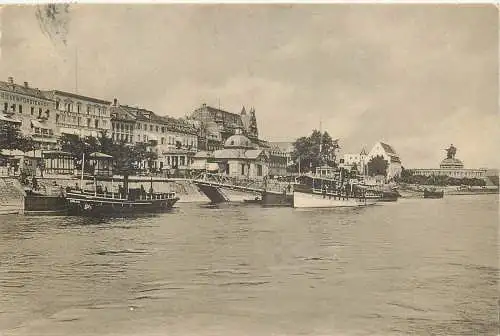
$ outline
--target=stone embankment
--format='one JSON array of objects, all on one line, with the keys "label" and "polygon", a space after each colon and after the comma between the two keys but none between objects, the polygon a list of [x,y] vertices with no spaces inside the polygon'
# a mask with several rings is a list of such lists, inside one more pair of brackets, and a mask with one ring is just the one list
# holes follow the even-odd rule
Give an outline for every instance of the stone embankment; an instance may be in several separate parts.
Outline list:
[{"label": "stone embankment", "polygon": [[10,177],[0,177],[0,215],[5,214],[13,214],[22,213],[24,208],[24,198],[25,194],[23,189],[17,179]]}]

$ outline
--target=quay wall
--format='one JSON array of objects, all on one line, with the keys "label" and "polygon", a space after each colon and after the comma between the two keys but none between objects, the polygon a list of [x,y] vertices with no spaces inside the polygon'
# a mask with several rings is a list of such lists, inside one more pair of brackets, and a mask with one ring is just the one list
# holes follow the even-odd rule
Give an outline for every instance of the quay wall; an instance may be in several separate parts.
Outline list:
[{"label": "quay wall", "polygon": [[25,194],[23,189],[19,182],[16,178],[10,177],[0,177],[0,215],[5,214],[9,214],[22,213],[24,208],[24,198]]}]

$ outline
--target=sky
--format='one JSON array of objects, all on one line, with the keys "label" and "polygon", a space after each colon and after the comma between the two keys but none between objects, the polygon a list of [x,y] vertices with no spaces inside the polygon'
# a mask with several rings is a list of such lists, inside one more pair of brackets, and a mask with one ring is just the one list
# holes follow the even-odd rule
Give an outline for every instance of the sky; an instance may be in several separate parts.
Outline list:
[{"label": "sky", "polygon": [[0,13],[0,80],[12,76],[18,84],[27,81],[33,86],[45,89],[58,89],[110,100],[116,98],[122,103],[147,108],[160,115],[185,116],[204,103],[237,113],[244,107],[255,107],[260,136],[269,141],[291,141],[320,127],[334,137],[340,139],[341,153],[359,153],[364,146],[369,151],[378,140],[394,146],[406,168],[434,168],[445,156],[445,149],[452,143],[458,148],[457,155],[467,168],[500,167],[498,97],[498,9],[493,5],[422,5],[328,4],[318,5],[258,4],[208,5],[197,4],[155,5],[70,5],[67,13],[61,10],[54,21],[37,15],[37,6],[5,6]]}]

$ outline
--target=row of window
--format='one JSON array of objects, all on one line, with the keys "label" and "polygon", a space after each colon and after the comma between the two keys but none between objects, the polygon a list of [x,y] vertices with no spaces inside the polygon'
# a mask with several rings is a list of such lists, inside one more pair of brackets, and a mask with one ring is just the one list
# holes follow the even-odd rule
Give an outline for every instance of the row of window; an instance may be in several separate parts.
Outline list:
[{"label": "row of window", "polygon": [[[75,104],[71,102],[67,102],[63,104],[61,104],[59,100],[56,100],[56,110],[60,110],[68,112],[75,112],[79,114],[83,112],[82,105],[84,105],[80,102],[76,102],[76,112],[74,108]],[[107,112],[107,107],[98,105],[87,104],[86,107],[86,114],[95,114],[101,116],[106,116]]]},{"label": "row of window", "polygon": [[13,101],[26,104],[41,106],[49,106],[50,102],[21,96],[8,93],[4,92],[1,92],[0,95],[1,98],[6,100]]},{"label": "row of window", "polygon": [[106,129],[107,125],[107,120],[103,120],[95,119],[94,118],[93,123],[91,118],[86,118],[86,120],[84,124],[82,121],[82,117],[70,116],[68,116],[56,114],[56,124],[71,124],[75,126],[85,126],[89,128],[95,128],[97,129],[101,127]]},{"label": "row of window", "polygon": [[[23,105],[21,104],[17,105],[13,104],[9,106],[9,103],[5,102],[4,103],[4,112],[9,112],[23,114]],[[30,106],[30,112],[31,116],[35,116],[37,114],[39,118],[44,117],[49,118],[50,116],[50,111],[47,109],[44,113],[42,108],[38,108],[38,109],[37,113],[34,106]]]}]

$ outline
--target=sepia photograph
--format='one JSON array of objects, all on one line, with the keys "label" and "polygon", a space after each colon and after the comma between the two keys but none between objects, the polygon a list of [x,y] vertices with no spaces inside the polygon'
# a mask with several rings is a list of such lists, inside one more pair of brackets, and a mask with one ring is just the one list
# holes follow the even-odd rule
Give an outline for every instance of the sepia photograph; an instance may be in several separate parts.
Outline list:
[{"label": "sepia photograph", "polygon": [[499,128],[499,7],[493,3],[354,3],[258,2],[88,3],[79,2],[0,3],[0,336],[380,336],[391,335],[500,336],[499,245]]}]

